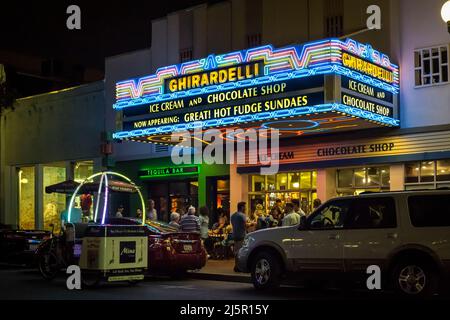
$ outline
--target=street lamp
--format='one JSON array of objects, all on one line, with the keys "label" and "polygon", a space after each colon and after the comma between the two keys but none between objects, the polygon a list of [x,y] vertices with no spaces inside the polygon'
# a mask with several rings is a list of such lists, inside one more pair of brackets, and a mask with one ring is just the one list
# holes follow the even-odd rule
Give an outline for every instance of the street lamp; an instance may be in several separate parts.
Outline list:
[{"label": "street lamp", "polygon": [[450,0],[448,0],[448,1],[444,3],[441,9],[441,16],[445,23],[446,21],[448,28],[448,30],[449,34],[450,32]]}]

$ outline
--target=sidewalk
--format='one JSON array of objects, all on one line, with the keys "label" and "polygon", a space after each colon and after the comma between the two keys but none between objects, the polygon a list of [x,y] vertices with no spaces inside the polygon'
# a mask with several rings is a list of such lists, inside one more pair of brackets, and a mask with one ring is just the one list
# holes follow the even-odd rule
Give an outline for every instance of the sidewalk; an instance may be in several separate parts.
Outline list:
[{"label": "sidewalk", "polygon": [[189,272],[189,277],[199,279],[212,280],[250,283],[251,281],[250,274],[246,273],[235,272],[233,271],[234,265],[234,259],[222,260],[213,260],[209,259],[204,267],[200,270],[193,271]]}]

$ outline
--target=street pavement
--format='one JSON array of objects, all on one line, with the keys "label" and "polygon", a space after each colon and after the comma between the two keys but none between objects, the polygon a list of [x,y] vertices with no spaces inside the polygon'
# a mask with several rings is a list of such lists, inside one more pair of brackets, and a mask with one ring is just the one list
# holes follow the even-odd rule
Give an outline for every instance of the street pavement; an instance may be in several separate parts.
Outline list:
[{"label": "street pavement", "polygon": [[66,287],[64,273],[51,282],[43,280],[37,270],[2,266],[0,270],[0,300],[18,299],[73,300],[81,299],[86,300],[170,300],[240,300],[244,301],[251,300],[275,300],[279,299],[288,300],[292,299],[299,300],[330,300],[346,298],[366,299],[387,298],[392,297],[390,293],[334,289],[309,290],[299,287],[285,286],[270,292],[257,292],[250,283],[244,283],[195,279],[190,278],[179,280],[174,280],[162,277],[148,278],[139,284],[132,286],[125,283],[105,284],[96,289],[76,290],[68,290]]}]

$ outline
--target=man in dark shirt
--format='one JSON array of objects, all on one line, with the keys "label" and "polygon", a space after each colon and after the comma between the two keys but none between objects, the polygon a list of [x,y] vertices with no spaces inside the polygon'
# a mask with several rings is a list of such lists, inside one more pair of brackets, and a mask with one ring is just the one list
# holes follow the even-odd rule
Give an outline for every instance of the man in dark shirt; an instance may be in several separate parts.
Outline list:
[{"label": "man in dark shirt", "polygon": [[[233,232],[234,252],[236,258],[239,251],[242,246],[246,233],[246,217],[245,213],[246,207],[246,202],[239,202],[237,208],[237,212],[231,216],[231,221]],[[234,271],[237,272],[238,270],[235,263]]]}]

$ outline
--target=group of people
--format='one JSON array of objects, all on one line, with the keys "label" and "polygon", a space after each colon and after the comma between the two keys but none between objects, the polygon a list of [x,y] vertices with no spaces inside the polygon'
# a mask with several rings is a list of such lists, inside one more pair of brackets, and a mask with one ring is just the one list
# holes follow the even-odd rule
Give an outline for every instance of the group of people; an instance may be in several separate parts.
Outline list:
[{"label": "group of people", "polygon": [[200,233],[200,237],[204,240],[208,238],[209,224],[209,212],[208,208],[204,206],[199,208],[199,216],[196,215],[196,208],[192,206],[189,206],[185,214],[175,211],[171,213],[169,225],[170,225],[180,231],[185,232],[196,232]]},{"label": "group of people", "polygon": [[[290,202],[286,203],[283,209],[282,200],[277,199],[274,206],[270,210],[269,214],[266,213],[261,204],[257,204],[255,210],[249,214],[247,221],[247,226],[248,232],[250,232],[261,229],[282,226],[290,226],[299,224],[301,217],[308,215],[301,209],[299,199],[294,199]],[[321,205],[321,200],[317,197],[313,202],[313,211]]]},{"label": "group of people", "polygon": [[[155,208],[155,205],[154,200],[150,199],[148,202],[148,206],[146,212],[147,212],[146,216],[146,220],[149,220],[154,221],[158,220],[157,212]],[[116,219],[117,218],[121,218],[125,216],[124,210],[124,206],[120,205],[117,210],[115,214]],[[143,215],[143,212],[141,208],[136,209],[136,218],[141,219],[142,219]]]},{"label": "group of people", "polygon": [[[169,225],[182,232],[195,232],[199,234],[208,251],[220,242],[221,247],[226,247],[228,242],[232,242],[235,256],[241,247],[246,234],[256,230],[281,226],[291,226],[299,224],[302,216],[307,216],[300,206],[299,199],[294,199],[283,206],[281,199],[277,199],[274,206],[270,210],[268,215],[261,204],[257,204],[255,210],[246,215],[246,202],[240,202],[238,203],[236,212],[230,216],[222,209],[218,213],[218,221],[209,229],[210,217],[208,208],[204,206],[199,208],[198,216],[195,206],[189,206],[186,211],[177,210],[171,213]],[[148,218],[152,220],[157,220],[157,213],[155,209],[153,200],[149,200]],[[313,211],[321,205],[321,200],[317,198],[313,201]],[[120,206],[115,217],[119,217],[123,215],[123,207]],[[142,217],[142,211],[138,208],[137,217]]]}]

